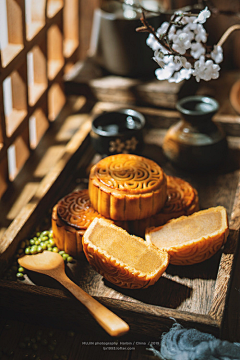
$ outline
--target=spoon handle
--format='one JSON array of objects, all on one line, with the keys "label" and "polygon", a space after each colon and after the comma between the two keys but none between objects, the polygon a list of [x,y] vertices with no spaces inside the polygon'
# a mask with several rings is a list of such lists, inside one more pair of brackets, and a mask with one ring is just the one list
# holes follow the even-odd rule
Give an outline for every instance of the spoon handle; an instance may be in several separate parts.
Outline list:
[{"label": "spoon handle", "polygon": [[91,314],[95,319],[105,330],[108,333],[112,336],[119,336],[124,334],[129,331],[129,325],[115,314],[88,294],[68,278],[66,274],[62,275],[57,280],[66,288],[88,309]]}]

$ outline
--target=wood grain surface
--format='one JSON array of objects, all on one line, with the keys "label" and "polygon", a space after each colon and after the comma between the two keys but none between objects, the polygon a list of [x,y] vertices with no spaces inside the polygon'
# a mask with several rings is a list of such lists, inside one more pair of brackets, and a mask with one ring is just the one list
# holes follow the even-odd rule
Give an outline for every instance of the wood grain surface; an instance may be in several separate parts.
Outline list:
[{"label": "wood grain surface", "polygon": [[[219,168],[207,173],[191,173],[173,167],[163,155],[161,146],[164,135],[170,123],[174,122],[179,117],[175,111],[156,110],[144,108],[136,108],[146,115],[147,123],[144,136],[145,144],[142,154],[156,161],[168,175],[178,176],[188,181],[198,190],[201,209],[213,206],[222,205],[226,207],[230,222],[230,233],[226,246],[210,259],[202,263],[190,266],[169,266],[165,273],[154,286],[144,290],[128,290],[119,288],[109,283],[91,268],[84,257],[78,261],[67,266],[67,275],[87,292],[122,317],[130,326],[130,336],[144,336],[151,337],[169,329],[173,323],[175,319],[185,326],[192,327],[215,334],[217,336],[226,336],[224,318],[227,307],[238,239],[239,219],[239,200],[240,138],[236,136],[229,136],[229,154],[226,162]],[[74,136],[66,147],[67,151],[42,181],[32,203],[26,205],[19,216],[14,221],[18,225],[9,230],[11,235],[2,244],[0,257],[2,269],[13,255],[18,242],[25,236],[30,236],[34,226],[38,225],[39,217],[48,214],[55,202],[64,195],[77,188],[87,187],[88,172],[91,165],[100,159],[99,155],[92,157],[87,166],[86,161],[87,149],[91,149],[88,136],[90,118],[97,112],[114,108],[114,104],[98,103],[93,109],[92,114],[84,124],[86,139],[80,136]],[[36,317],[36,305],[39,312],[45,309],[45,315],[50,316],[56,320],[61,312],[61,320],[70,321],[73,327],[82,322],[87,329],[93,328],[101,331],[84,310],[67,291],[50,279],[38,274],[29,272],[27,278],[23,282],[0,280],[0,290],[3,295],[0,299],[0,306]],[[76,160],[76,171],[71,174],[67,187],[62,185],[69,175],[68,163],[77,150],[78,157],[71,165],[72,170]],[[231,333],[231,338],[237,341],[238,335]],[[32,205],[36,216],[28,216],[32,210]],[[231,123],[235,126],[234,117]],[[228,120],[228,128],[232,127]],[[44,306],[47,302],[47,311]],[[18,301],[13,301],[17,297]]]}]

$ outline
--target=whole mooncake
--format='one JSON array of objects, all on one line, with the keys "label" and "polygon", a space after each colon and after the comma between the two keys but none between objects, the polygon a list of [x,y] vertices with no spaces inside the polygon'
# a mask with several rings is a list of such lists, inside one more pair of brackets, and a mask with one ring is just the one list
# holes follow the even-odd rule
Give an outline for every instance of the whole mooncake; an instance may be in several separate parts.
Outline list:
[{"label": "whole mooncake", "polygon": [[100,215],[92,208],[89,197],[87,189],[72,192],[59,201],[57,205],[54,206],[52,214],[52,228],[55,242],[58,248],[75,257],[77,257],[83,252],[82,245],[82,237],[87,228],[95,217],[100,217]]},{"label": "whole mooncake", "polygon": [[93,166],[90,172],[89,181],[89,195],[91,203],[94,209],[103,216],[110,219],[123,221],[141,219],[149,217],[159,212],[163,207],[167,198],[167,182],[165,173],[159,165],[153,161],[144,157],[128,154],[119,154],[106,157]]}]

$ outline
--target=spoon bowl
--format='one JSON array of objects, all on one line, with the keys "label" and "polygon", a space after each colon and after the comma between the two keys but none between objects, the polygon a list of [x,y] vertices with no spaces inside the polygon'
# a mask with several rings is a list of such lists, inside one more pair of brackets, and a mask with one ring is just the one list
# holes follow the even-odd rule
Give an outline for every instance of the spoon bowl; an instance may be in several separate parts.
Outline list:
[{"label": "spoon bowl", "polygon": [[72,281],[68,278],[65,272],[65,266],[64,261],[60,254],[48,251],[43,252],[35,255],[26,255],[18,259],[19,264],[26,269],[50,276],[55,279],[71,292],[88,310],[95,319],[105,330],[108,333],[112,336],[120,336],[124,334],[129,331],[129,325],[123,320],[100,303],[89,295]]},{"label": "spoon bowl", "polygon": [[64,261],[62,257],[57,253],[56,253],[49,251],[44,251],[44,252],[34,255],[27,255],[20,258],[19,259],[19,264],[23,267],[29,270],[37,272],[44,274],[49,275],[49,272],[54,272],[59,268],[63,268],[64,270]]}]

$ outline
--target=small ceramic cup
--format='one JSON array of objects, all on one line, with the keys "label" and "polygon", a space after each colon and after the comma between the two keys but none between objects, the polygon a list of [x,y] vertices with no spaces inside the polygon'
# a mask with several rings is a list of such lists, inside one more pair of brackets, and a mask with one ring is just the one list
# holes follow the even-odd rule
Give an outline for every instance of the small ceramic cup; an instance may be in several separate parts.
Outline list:
[{"label": "small ceramic cup", "polygon": [[145,125],[145,117],[137,111],[130,109],[119,109],[121,110],[104,112],[94,118],[92,124],[91,141],[94,148],[99,154],[107,156],[122,153],[140,154],[143,147],[143,129]]}]

